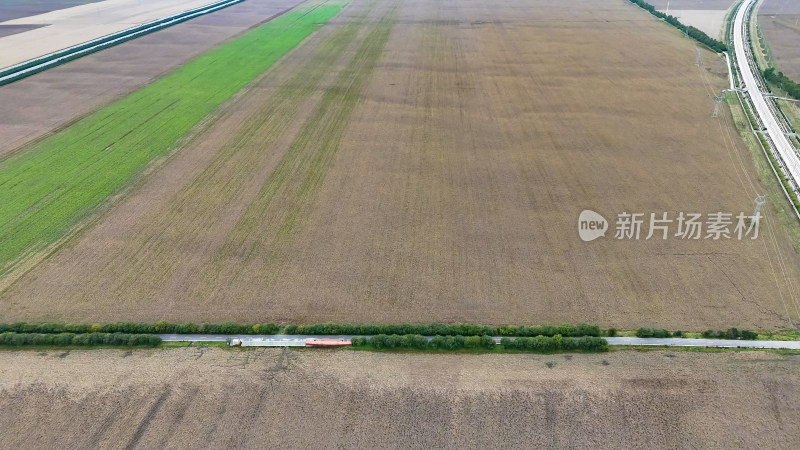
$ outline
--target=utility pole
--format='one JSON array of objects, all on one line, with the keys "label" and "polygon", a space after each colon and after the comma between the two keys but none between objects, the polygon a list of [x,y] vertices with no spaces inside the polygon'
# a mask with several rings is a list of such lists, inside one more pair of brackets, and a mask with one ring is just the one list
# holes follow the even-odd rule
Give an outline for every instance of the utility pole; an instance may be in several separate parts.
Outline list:
[{"label": "utility pole", "polygon": [[714,101],[715,99],[715,105],[712,117],[718,117],[719,115],[719,111],[720,105],[723,101],[724,100],[724,96],[715,96]]},{"label": "utility pole", "polygon": [[695,65],[700,67],[701,57],[700,49],[696,47],[695,48],[696,58],[695,59]]},{"label": "utility pole", "polygon": [[758,225],[761,216],[760,211],[761,208],[766,202],[767,197],[764,195],[758,195],[755,199],[756,205],[751,219]]}]

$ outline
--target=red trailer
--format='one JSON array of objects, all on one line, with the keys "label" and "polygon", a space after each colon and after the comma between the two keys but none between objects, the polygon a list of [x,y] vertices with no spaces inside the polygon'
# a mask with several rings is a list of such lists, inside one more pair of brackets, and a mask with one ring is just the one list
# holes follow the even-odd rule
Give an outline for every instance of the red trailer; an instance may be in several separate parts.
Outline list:
[{"label": "red trailer", "polygon": [[352,345],[351,340],[347,339],[327,339],[325,338],[321,339],[309,338],[311,339],[306,339],[305,344],[308,347],[329,347],[348,346]]}]

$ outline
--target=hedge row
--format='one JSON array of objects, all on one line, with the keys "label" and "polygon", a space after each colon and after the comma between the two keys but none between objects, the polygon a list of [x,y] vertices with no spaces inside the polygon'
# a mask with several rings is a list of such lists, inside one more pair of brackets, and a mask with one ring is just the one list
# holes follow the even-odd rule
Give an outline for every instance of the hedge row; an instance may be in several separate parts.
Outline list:
[{"label": "hedge row", "polygon": [[[702,337],[706,338],[727,339],[738,339],[753,340],[757,338],[757,333],[749,330],[739,330],[735,328],[731,328],[725,331],[719,331],[709,330],[702,332]],[[683,337],[683,331],[677,331],[673,333],[663,329],[639,328],[636,332],[636,336],[642,338],[665,338],[674,337],[678,338]]]},{"label": "hedge row", "polygon": [[103,325],[99,324],[31,324],[22,322],[11,324],[0,324],[0,332],[33,333],[91,333],[95,332],[110,333],[119,332],[137,334],[279,334],[332,335],[406,335],[415,334],[429,336],[486,336],[553,336],[557,335],[577,337],[584,336],[600,336],[600,330],[598,326],[588,324],[552,326],[503,326],[499,327],[471,324],[439,324],[361,325],[330,323],[307,325],[290,325],[282,328],[273,323],[257,324],[238,324],[234,323],[210,324],[174,324],[164,321],[160,321],[153,324],[122,322]]},{"label": "hedge row", "polygon": [[678,29],[684,32],[690,37],[717,52],[722,52],[727,50],[727,46],[725,43],[710,37],[704,32],[692,26],[687,26],[682,23],[675,17],[659,11],[652,5],[642,0],[629,0],[633,3],[648,11],[653,15],[663,20]]},{"label": "hedge row", "polygon": [[561,351],[572,351],[603,352],[608,351],[608,343],[605,339],[597,337],[585,336],[580,338],[564,337],[557,335],[552,337],[539,336],[535,337],[523,337],[514,339],[508,338],[502,338],[501,343],[505,349],[514,349],[540,353],[549,353]]},{"label": "hedge row", "polygon": [[[398,335],[387,335],[381,334],[370,337],[353,337],[352,346],[359,348],[391,349],[446,350],[475,349],[482,349],[491,350],[497,346],[494,340],[490,335],[474,336],[443,336],[439,335],[435,336],[429,341],[423,336],[418,334]],[[586,336],[578,338],[570,337],[563,337],[558,334],[552,337],[544,336],[511,338],[503,337],[500,341],[504,348],[540,353],[552,353],[562,351],[572,351],[603,352],[608,350],[608,344],[606,340],[598,337]]]},{"label": "hedge row", "polygon": [[[642,338],[667,338],[674,337],[672,333],[668,331],[663,329],[643,328],[639,328],[636,332],[636,336]],[[679,337],[682,333],[679,331],[675,337]]]},{"label": "hedge row", "polygon": [[774,67],[763,70],[763,75],[766,80],[778,86],[785,91],[790,97],[800,100],[800,85],[789,78],[781,71],[776,72]]},{"label": "hedge row", "polygon": [[425,336],[417,334],[397,335],[378,334],[371,337],[354,337],[351,344],[355,347],[367,347],[377,349],[417,349],[422,350],[426,349],[443,350],[474,349],[493,349],[496,345],[492,337],[487,335],[477,336],[463,336],[459,335],[453,336],[434,336],[429,342]]},{"label": "hedge row", "polygon": [[716,331],[712,330],[707,330],[702,333],[703,338],[729,339],[734,339],[755,340],[757,337],[757,333],[749,330],[739,330],[735,328],[731,328],[724,331],[720,330]]},{"label": "hedge row", "polygon": [[86,333],[78,334],[68,332],[53,334],[25,333],[3,332],[0,336],[0,346],[20,347],[27,346],[89,346],[106,345],[140,347],[156,347],[162,344],[161,338],[155,335],[149,334],[105,333]]}]

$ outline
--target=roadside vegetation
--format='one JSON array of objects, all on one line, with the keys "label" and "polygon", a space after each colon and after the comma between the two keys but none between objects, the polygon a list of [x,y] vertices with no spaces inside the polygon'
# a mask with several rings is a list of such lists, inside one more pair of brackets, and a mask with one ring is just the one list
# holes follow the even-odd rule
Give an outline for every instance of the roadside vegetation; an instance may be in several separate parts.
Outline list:
[{"label": "roadside vegetation", "polygon": [[686,333],[679,331],[672,332],[663,329],[645,328],[640,328],[635,333],[636,337],[645,338],[693,338],[700,337],[710,339],[729,339],[734,340],[738,339],[749,340],[754,340],[758,338],[758,333],[748,330],[739,330],[736,328],[730,328],[727,330],[707,330],[700,333]]},{"label": "roadside vegetation", "polygon": [[796,252],[800,252],[800,229],[796,225],[798,219],[794,209],[800,207],[800,203],[792,190],[787,188],[788,182],[773,157],[760,133],[754,133],[753,129],[757,126],[754,118],[746,103],[742,102],[735,93],[727,92],[726,97],[734,123],[749,152],[758,174],[758,178],[766,188],[768,196],[782,226],[790,238],[793,247]]},{"label": "roadside vegetation", "polygon": [[108,324],[68,324],[46,323],[35,324],[23,322],[8,324],[0,323],[0,332],[31,333],[41,333],[48,334],[68,332],[73,333],[114,333],[118,332],[136,334],[228,334],[266,335],[277,334],[302,335],[385,335],[466,336],[553,336],[558,335],[570,337],[601,336],[601,331],[598,326],[584,323],[576,325],[564,324],[557,326],[496,326],[473,324],[401,324],[369,325],[329,323],[304,325],[291,325],[280,326],[274,323],[252,324],[240,324],[229,322],[218,324],[205,323],[197,325],[192,323],[176,324],[164,321],[153,323],[120,322]]},{"label": "roadside vegetation", "polygon": [[403,335],[388,335],[382,334],[370,337],[353,337],[352,342],[353,347],[359,349],[386,350],[413,350],[446,351],[469,350],[497,351],[501,352],[511,350],[545,354],[563,352],[601,352],[608,351],[608,344],[605,339],[598,337],[586,336],[578,338],[574,337],[564,337],[559,334],[552,336],[520,337],[515,338],[503,337],[499,346],[490,335],[474,336],[434,336],[429,342],[424,336],[415,334]]},{"label": "roadside vegetation", "polygon": [[781,71],[776,72],[776,68],[773,66],[764,70],[763,73],[764,78],[770,83],[777,86],[789,96],[796,99],[800,99],[800,85],[789,78]]},{"label": "roadside vegetation", "polygon": [[159,347],[162,343],[162,339],[156,335],[148,334],[106,333],[97,332],[89,333],[77,333],[66,332],[51,334],[3,332],[0,336],[0,348],[5,347],[69,347],[73,346],[80,347],[107,347],[111,346],[134,347]]},{"label": "roadside vegetation", "polygon": [[195,324],[191,323],[177,324],[164,321],[152,323],[120,322],[107,324],[16,323],[0,323],[0,333],[57,335],[66,333],[75,335],[104,334],[144,335],[169,334],[264,335],[302,335],[395,336],[391,338],[380,337],[376,342],[379,347],[387,345],[391,348],[398,345],[402,348],[416,348],[408,341],[398,341],[398,337],[423,336],[454,337],[459,340],[466,337],[506,337],[527,338],[544,337],[551,338],[616,337],[668,338],[672,337],[729,339],[765,339],[788,340],[800,337],[796,331],[760,333],[735,328],[689,332],[683,331],[671,332],[665,329],[644,327],[634,330],[601,329],[596,325],[583,323],[575,325],[566,323],[558,326],[511,326],[497,326],[459,323],[451,324],[434,323],[428,324],[344,324],[331,322],[318,324],[298,325],[294,324],[280,325],[275,323],[241,324],[230,322],[215,324],[209,323]]}]

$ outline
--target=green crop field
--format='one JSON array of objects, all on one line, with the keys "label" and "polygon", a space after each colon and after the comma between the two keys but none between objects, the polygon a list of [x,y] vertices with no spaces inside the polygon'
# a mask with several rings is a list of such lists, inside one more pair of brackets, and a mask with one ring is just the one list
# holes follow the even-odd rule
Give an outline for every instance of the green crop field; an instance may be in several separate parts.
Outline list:
[{"label": "green crop field", "polygon": [[0,162],[0,273],[9,272],[16,262],[29,253],[39,251],[56,242],[104,201],[131,181],[155,158],[167,154],[181,137],[219,105],[268,68],[277,60],[342,9],[345,3],[313,4],[288,13],[202,56],[136,92],[86,117],[64,130]]}]

